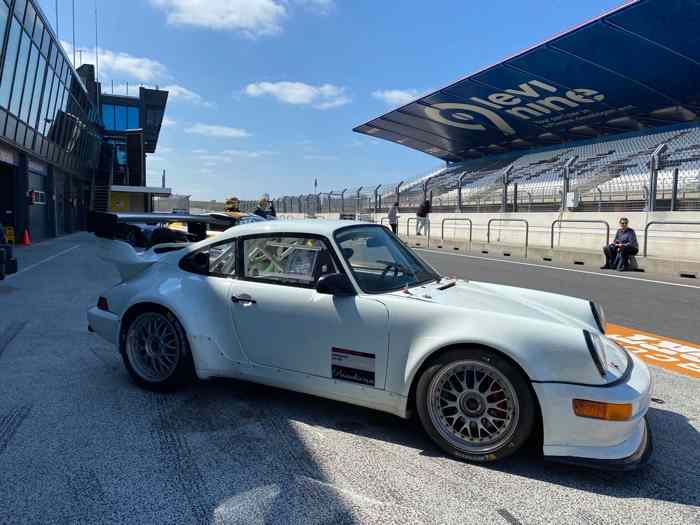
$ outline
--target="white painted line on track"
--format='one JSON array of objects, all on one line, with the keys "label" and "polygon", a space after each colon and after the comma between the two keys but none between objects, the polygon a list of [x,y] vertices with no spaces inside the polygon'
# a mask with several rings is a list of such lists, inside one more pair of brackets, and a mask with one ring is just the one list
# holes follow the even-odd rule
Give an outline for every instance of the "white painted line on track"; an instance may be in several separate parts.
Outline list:
[{"label": "white painted line on track", "polygon": [[437,250],[418,248],[411,248],[417,251],[427,252],[439,255],[451,256],[511,264],[539,268],[584,274],[593,275],[601,277],[622,279],[631,280],[647,283],[657,284],[695,289],[700,289],[700,286],[677,283],[634,277],[627,275],[621,275],[618,273],[602,273],[598,272],[553,266],[494,258],[454,253],[445,252]]},{"label": "white painted line on track", "polygon": [[74,246],[44,259],[36,263],[30,265],[18,271],[17,273],[7,276],[6,279],[7,280],[11,279],[19,275],[35,268],[39,266],[56,258],[66,254],[80,247],[82,245],[74,245]]}]

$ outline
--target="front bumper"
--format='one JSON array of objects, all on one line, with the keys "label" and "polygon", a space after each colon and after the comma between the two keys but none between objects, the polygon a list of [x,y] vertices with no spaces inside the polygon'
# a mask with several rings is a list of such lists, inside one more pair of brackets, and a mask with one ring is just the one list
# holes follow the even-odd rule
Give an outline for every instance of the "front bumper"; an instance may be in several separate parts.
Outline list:
[{"label": "front bumper", "polygon": [[636,469],[647,463],[651,456],[653,451],[653,446],[651,430],[648,420],[644,417],[642,421],[642,437],[641,444],[632,455],[618,459],[598,459],[575,457],[559,456],[552,457],[547,459],[561,463],[590,468],[611,471],[627,471]]},{"label": "front bumper", "polygon": [[87,313],[89,330],[94,332],[109,342],[116,345],[118,341],[119,321],[119,317],[113,313],[99,309],[95,306],[90,308]]},{"label": "front bumper", "polygon": [[[653,385],[650,370],[640,359],[632,355],[632,368],[626,380],[611,386],[592,386],[558,383],[532,383],[542,407],[543,425],[543,452],[549,459],[600,468],[629,469],[637,467],[648,459],[652,452],[651,435],[645,416],[648,410]],[[633,417],[627,421],[609,421],[575,416],[572,403],[575,398],[614,403],[630,403],[633,407]]]}]

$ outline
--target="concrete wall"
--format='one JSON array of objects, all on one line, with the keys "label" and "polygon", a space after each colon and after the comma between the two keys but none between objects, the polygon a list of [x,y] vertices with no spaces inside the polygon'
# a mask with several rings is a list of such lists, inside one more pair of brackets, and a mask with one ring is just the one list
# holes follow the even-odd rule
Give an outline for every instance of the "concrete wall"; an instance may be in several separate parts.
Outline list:
[{"label": "concrete wall", "polygon": [[[606,220],[610,226],[610,239],[614,237],[620,213],[544,212],[540,213],[485,213],[477,214],[435,213],[430,216],[432,239],[440,239],[443,219],[470,219],[473,223],[473,242],[486,242],[488,219],[523,219],[529,222],[529,246],[550,247],[552,223],[556,220]],[[648,253],[650,257],[695,261],[700,260],[700,224],[688,226],[674,225],[652,225],[649,231]],[[562,249],[599,251],[605,243],[605,224],[565,223],[555,226],[554,247]],[[694,212],[625,212],[625,216],[629,218],[631,227],[636,230],[640,246],[640,256],[643,248],[644,228],[647,223],[653,221],[694,221],[700,223],[700,211]],[[493,222],[491,228],[491,243],[516,246],[523,245],[525,237],[525,224]],[[468,234],[468,224],[464,221],[445,221],[444,236],[446,240],[466,241]],[[408,222],[410,218],[410,236],[415,235],[415,214],[402,213],[399,220],[399,233],[406,237]],[[285,218],[303,218],[303,214],[280,214]],[[319,214],[319,218],[339,218],[336,214]],[[374,218],[377,223],[387,215],[379,214]]]}]

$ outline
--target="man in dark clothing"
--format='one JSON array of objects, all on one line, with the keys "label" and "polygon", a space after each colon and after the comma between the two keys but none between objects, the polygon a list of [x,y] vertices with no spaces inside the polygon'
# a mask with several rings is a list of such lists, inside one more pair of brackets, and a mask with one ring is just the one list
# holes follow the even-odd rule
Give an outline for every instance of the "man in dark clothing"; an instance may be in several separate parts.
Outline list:
[{"label": "man in dark clothing", "polygon": [[259,202],[258,206],[253,213],[267,220],[271,219],[276,217],[276,212],[273,203],[266,197],[268,196],[263,196]]},{"label": "man in dark clothing", "polygon": [[620,228],[617,232],[613,243],[606,246],[603,249],[606,259],[606,263],[600,269],[615,269],[626,272],[629,268],[629,257],[638,254],[638,243],[635,231],[628,227],[629,221],[625,216],[619,219]]}]

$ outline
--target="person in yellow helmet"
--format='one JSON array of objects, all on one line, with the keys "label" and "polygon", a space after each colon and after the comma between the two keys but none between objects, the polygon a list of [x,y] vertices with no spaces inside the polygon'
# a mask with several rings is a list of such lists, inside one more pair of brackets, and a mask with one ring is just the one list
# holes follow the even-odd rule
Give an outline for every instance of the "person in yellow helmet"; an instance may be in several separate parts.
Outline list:
[{"label": "person in yellow helmet", "polygon": [[240,202],[238,198],[234,196],[229,198],[228,198],[225,203],[225,211],[227,212],[240,213]]}]

